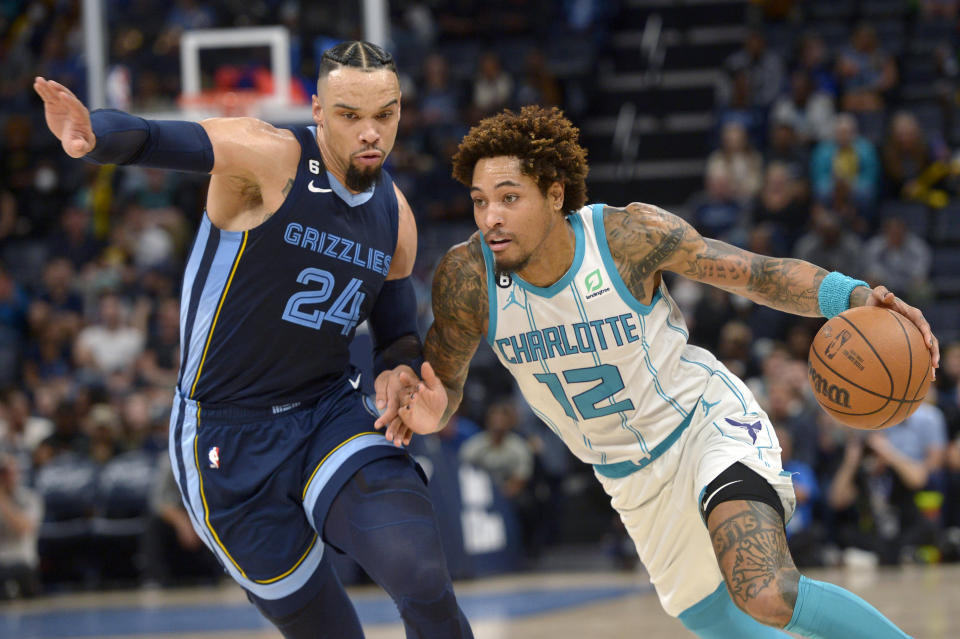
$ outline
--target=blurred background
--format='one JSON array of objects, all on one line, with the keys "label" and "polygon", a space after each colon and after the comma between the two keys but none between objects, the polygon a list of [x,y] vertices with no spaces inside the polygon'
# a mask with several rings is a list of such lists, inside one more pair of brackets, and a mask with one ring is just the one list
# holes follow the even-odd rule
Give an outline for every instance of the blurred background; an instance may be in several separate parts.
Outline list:
[{"label": "blurred background", "polygon": [[[88,104],[168,117],[256,114],[278,125],[307,124],[320,54],[339,40],[368,37],[385,45],[396,57],[402,78],[403,106],[398,142],[386,165],[415,210],[421,238],[416,272],[423,331],[430,323],[429,280],[441,254],[474,231],[470,198],[450,176],[449,158],[463,134],[483,116],[528,104],[559,105],[580,129],[592,169],[588,183],[591,202],[652,202],[683,216],[701,232],[762,254],[799,257],[888,287],[924,312],[941,341],[942,363],[926,404],[900,426],[869,434],[839,426],[818,409],[805,378],[808,347],[822,321],[789,316],[678,278],[668,282],[689,323],[692,342],[710,349],[750,385],[776,425],[800,503],[787,533],[800,566],[929,564],[960,561],[960,43],[956,0],[556,0],[436,0],[351,3],[286,0],[0,0],[0,598],[107,588],[153,588],[226,579],[189,525],[165,457],[169,411],[179,358],[179,290],[186,254],[203,210],[207,178],[187,174],[87,164],[67,157],[44,123],[42,104],[30,87],[36,74],[63,83]],[[635,571],[636,554],[588,466],[579,463],[529,410],[489,349],[480,347],[459,413],[441,434],[417,439],[412,450],[430,475],[454,577],[465,578],[505,571],[604,567]],[[369,368],[369,338],[361,329],[354,347],[357,364]],[[347,584],[366,578],[345,560],[339,568]]]}]

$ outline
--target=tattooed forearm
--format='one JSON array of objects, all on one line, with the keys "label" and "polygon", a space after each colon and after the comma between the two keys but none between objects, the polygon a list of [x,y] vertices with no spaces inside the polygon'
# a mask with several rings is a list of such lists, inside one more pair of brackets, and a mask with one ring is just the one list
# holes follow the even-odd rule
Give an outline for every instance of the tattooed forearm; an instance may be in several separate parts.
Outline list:
[{"label": "tattooed forearm", "polygon": [[714,285],[776,309],[800,315],[819,316],[818,293],[820,283],[827,274],[825,270],[802,260],[786,258],[775,258],[751,253],[717,240],[703,239],[698,250],[691,252],[682,274],[692,279]]},{"label": "tattooed forearm", "polygon": [[764,611],[765,623],[778,623],[789,619],[796,601],[799,573],[796,569],[788,548],[782,519],[771,506],[759,502],[741,501],[722,505],[726,519],[721,514],[719,506],[711,516],[710,532],[714,550],[734,601],[742,608],[750,609],[752,601],[762,598],[768,602],[772,599],[778,604]]},{"label": "tattooed forearm", "polygon": [[691,279],[724,286],[747,280],[749,272],[749,265],[744,252],[726,243],[710,239],[705,239],[701,251],[695,253],[692,259],[687,262],[686,269],[683,274]]},{"label": "tattooed forearm", "polygon": [[799,314],[816,316],[820,314],[818,300],[818,294],[820,283],[827,274],[825,270],[802,260],[769,258],[764,256],[755,256],[751,259],[750,274],[747,290],[756,295],[767,305],[782,310]]},{"label": "tattooed forearm", "polygon": [[455,247],[448,252],[441,262],[434,277],[432,288],[434,323],[428,331],[424,346],[424,354],[447,389],[450,400],[441,424],[445,423],[456,409],[461,397],[469,363],[483,335],[488,315],[488,303],[484,268],[479,235],[475,235],[467,244]]}]

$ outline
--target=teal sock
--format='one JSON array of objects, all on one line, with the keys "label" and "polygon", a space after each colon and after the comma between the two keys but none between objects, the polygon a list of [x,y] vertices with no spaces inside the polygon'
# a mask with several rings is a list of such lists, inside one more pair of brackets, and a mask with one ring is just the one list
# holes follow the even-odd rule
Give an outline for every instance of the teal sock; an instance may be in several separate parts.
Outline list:
[{"label": "teal sock", "polygon": [[799,583],[798,595],[792,619],[784,629],[812,639],[909,639],[909,635],[903,632],[871,605],[853,593],[832,584],[811,580],[801,576]]},{"label": "teal sock", "polygon": [[761,624],[739,609],[730,597],[724,582],[713,593],[679,615],[679,619],[685,627],[702,639],[790,639],[786,634],[772,627]]}]

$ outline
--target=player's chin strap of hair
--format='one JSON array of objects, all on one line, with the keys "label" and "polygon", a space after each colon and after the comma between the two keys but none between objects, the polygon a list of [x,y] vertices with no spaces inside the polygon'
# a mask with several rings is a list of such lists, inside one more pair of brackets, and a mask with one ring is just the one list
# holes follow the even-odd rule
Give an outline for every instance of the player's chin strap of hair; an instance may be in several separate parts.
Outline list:
[{"label": "player's chin strap of hair", "polygon": [[147,167],[208,173],[213,169],[214,159],[212,144],[204,128],[196,122],[180,121],[161,121],[149,120],[113,109],[97,109],[90,114],[92,128],[96,139],[95,148],[84,158],[99,164],[134,164]]},{"label": "player's chin strap of hair", "polygon": [[418,376],[424,359],[422,345],[418,332],[416,295],[410,276],[398,279],[385,281],[368,319],[374,345],[374,374],[405,364],[410,366]]},{"label": "player's chin strap of hair", "polygon": [[855,279],[835,271],[828,274],[822,281],[818,293],[819,308],[824,317],[831,318],[849,309],[850,294],[858,286],[870,287],[865,281]]}]

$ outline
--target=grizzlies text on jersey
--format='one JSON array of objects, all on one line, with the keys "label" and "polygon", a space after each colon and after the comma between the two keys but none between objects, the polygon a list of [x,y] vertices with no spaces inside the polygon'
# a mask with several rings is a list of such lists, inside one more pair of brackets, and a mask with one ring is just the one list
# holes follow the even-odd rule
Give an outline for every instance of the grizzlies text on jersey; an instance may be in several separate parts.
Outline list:
[{"label": "grizzlies text on jersey", "polygon": [[357,326],[367,318],[390,267],[398,236],[398,205],[391,178],[385,171],[371,190],[357,194],[350,193],[324,169],[313,127],[291,129],[301,145],[301,156],[293,186],[277,212],[259,226],[244,232],[221,231],[204,215],[187,264],[181,299],[181,365],[177,388],[182,396],[206,404],[288,408],[319,396],[324,387],[349,373],[349,345]]}]

